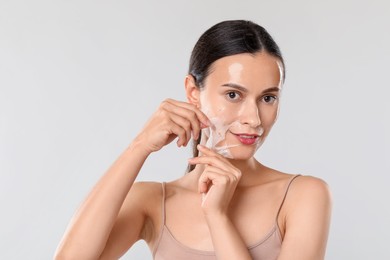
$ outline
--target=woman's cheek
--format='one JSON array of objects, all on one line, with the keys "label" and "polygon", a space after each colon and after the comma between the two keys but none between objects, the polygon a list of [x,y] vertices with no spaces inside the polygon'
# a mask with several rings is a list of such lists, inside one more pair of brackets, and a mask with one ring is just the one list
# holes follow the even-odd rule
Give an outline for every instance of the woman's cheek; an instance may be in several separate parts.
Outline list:
[{"label": "woman's cheek", "polygon": [[202,112],[203,112],[210,118],[216,117],[226,124],[229,124],[233,122],[238,120],[238,113],[239,109],[236,104],[229,104],[225,99],[221,98],[216,99],[212,100],[209,100],[204,97],[203,99],[202,106]]},{"label": "woman's cheek", "polygon": [[259,110],[260,112],[260,117],[263,127],[268,126],[272,126],[276,121],[278,117],[279,106],[277,105],[273,105],[275,106],[260,106]]}]

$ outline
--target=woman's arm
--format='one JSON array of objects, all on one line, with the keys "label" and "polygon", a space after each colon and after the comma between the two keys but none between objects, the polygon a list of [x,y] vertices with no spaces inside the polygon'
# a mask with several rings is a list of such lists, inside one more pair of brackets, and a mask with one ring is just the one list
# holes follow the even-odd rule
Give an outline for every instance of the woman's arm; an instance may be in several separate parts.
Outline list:
[{"label": "woman's arm", "polygon": [[227,159],[208,148],[198,145],[199,152],[202,152],[202,156],[190,159],[190,164],[203,164],[205,168],[199,179],[199,192],[204,194],[202,205],[203,210],[210,232],[215,252],[218,259],[228,260],[230,259],[234,260],[238,259],[243,260],[248,260],[252,259],[246,245],[235,227],[228,216],[228,210],[230,202],[241,176],[241,171],[233,166]]},{"label": "woman's arm", "polygon": [[[81,206],[73,217],[61,242],[56,251],[55,259],[99,259],[105,247],[107,241],[123,203],[139,171],[148,155],[139,142],[134,141],[122,154],[97,183]],[[132,204],[134,210],[130,216],[133,223],[132,228],[128,233],[129,237],[127,239],[133,243],[139,239],[144,221],[144,215],[141,209],[137,208],[138,205]]]},{"label": "woman's arm", "polygon": [[284,225],[285,233],[282,245],[282,249],[278,260],[320,260],[324,259],[329,229],[331,213],[331,196],[327,184],[320,179],[308,176],[302,176],[294,180],[284,205],[284,213],[280,215],[284,218]]},{"label": "woman's arm", "polygon": [[157,151],[178,137],[177,146],[186,146],[192,137],[197,138],[202,127],[208,126],[208,119],[199,109],[188,103],[167,99],[160,106],[131,145],[127,148],[97,183],[74,216],[55,254],[55,259],[109,259],[121,254],[124,249],[129,247],[136,241],[144,237],[143,231],[148,230],[147,214],[145,207],[152,198],[145,195],[148,189],[141,185],[136,185],[131,189],[134,182],[144,162],[150,153]]}]

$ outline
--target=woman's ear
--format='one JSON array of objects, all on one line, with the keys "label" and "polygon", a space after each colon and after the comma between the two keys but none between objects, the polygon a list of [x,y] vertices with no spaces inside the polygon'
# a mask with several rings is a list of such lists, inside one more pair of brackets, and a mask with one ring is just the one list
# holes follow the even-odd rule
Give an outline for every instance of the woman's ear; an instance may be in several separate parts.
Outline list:
[{"label": "woman's ear", "polygon": [[200,106],[200,90],[198,86],[196,86],[195,80],[193,76],[191,75],[187,75],[185,79],[185,86],[186,94],[188,102],[194,105],[199,108]]}]

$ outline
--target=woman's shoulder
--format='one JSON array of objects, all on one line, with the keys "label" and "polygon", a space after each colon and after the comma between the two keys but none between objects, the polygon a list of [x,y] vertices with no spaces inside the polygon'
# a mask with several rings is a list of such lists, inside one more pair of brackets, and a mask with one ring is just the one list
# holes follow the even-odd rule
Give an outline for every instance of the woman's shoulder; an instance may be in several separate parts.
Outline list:
[{"label": "woman's shoulder", "polygon": [[324,180],[318,177],[313,176],[309,175],[302,175],[298,174],[300,175],[292,175],[298,177],[294,178],[292,189],[291,193],[295,193],[295,195],[300,197],[303,198],[308,195],[314,196],[318,196],[326,198],[326,197],[330,197],[330,189],[328,183]]},{"label": "woman's shoulder", "polygon": [[149,198],[161,197],[162,195],[162,183],[158,182],[144,181],[138,181],[133,184],[131,189],[130,191],[133,195],[134,196],[139,196]]},{"label": "woman's shoulder", "polygon": [[290,233],[299,233],[307,229],[312,231],[319,227],[325,227],[327,222],[330,217],[332,205],[331,193],[328,184],[323,179],[309,175],[295,174],[286,174],[280,175],[283,180],[284,185],[288,187],[285,190],[284,197],[279,216],[278,223],[284,240],[286,230],[288,229]]},{"label": "woman's shoulder", "polygon": [[286,208],[287,212],[291,212],[292,208],[294,212],[300,212],[303,214],[312,210],[326,212],[330,210],[332,202],[331,193],[329,186],[326,181],[318,177],[308,175],[294,174],[289,176],[290,180],[288,189],[288,193],[286,197]]},{"label": "woman's shoulder", "polygon": [[290,190],[298,190],[295,192],[304,193],[320,193],[324,195],[329,194],[329,186],[326,181],[320,178],[315,176],[297,173],[289,173],[283,172],[273,169],[266,167],[269,174],[270,178],[269,177],[270,182],[281,183],[287,183],[291,186]]},{"label": "woman's shoulder", "polygon": [[146,203],[150,204],[154,202],[157,203],[161,203],[162,200],[166,200],[175,195],[181,195],[186,192],[192,191],[191,184],[187,181],[182,181],[183,177],[173,181],[161,183],[161,182],[142,181],[134,183],[131,189],[132,196],[137,198],[141,204]]},{"label": "woman's shoulder", "polygon": [[269,177],[269,182],[277,186],[281,189],[285,189],[286,195],[286,203],[292,205],[290,206],[294,208],[298,206],[298,204],[310,207],[312,204],[321,203],[322,201],[323,207],[330,207],[331,201],[331,192],[329,186],[327,182],[321,178],[310,175],[293,173],[287,173],[272,169],[268,167]]},{"label": "woman's shoulder", "polygon": [[135,182],[132,188],[133,192],[147,199],[153,198],[157,198],[161,201],[164,195],[165,199],[166,199],[176,194],[181,194],[184,192],[194,191],[194,184],[198,183],[193,181],[195,180],[189,175],[187,174],[180,177],[180,178],[165,182],[164,183],[160,182],[144,181]]}]

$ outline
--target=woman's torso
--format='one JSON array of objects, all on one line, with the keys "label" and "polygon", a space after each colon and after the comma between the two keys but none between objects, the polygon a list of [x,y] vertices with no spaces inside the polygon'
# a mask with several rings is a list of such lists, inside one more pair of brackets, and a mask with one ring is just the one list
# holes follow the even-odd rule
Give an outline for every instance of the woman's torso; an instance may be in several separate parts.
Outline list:
[{"label": "woman's torso", "polygon": [[[161,190],[162,195],[159,219],[154,220],[154,238],[148,243],[153,252],[153,257],[158,260],[165,259],[215,259],[211,237],[200,206],[201,195],[180,182],[174,182],[162,185]],[[242,188],[238,188],[230,204],[231,211],[229,213],[231,220],[247,245],[253,259],[276,259],[279,252],[284,234],[282,221],[278,217],[288,190],[289,185],[296,176],[285,174],[277,174],[260,184]]]}]

